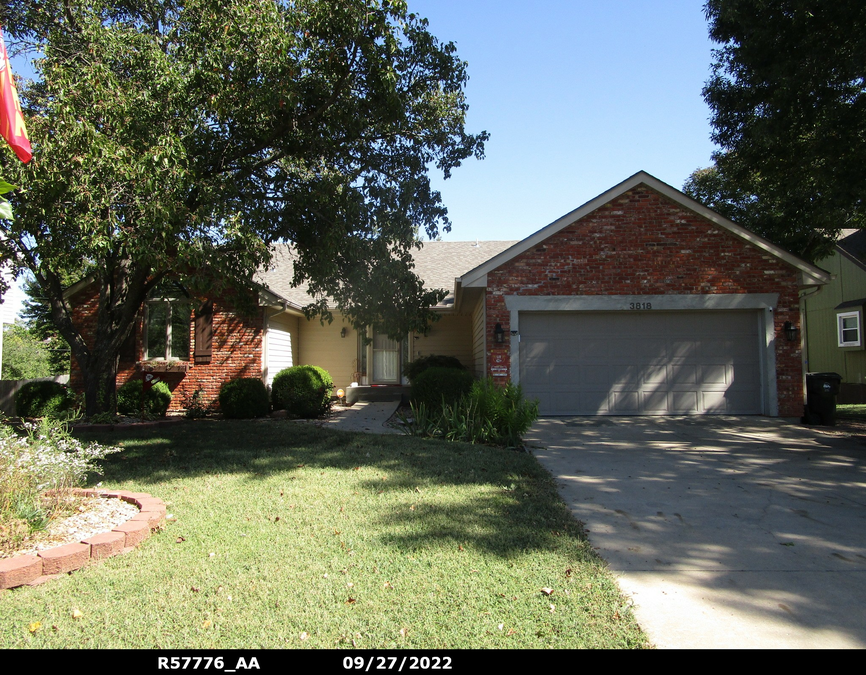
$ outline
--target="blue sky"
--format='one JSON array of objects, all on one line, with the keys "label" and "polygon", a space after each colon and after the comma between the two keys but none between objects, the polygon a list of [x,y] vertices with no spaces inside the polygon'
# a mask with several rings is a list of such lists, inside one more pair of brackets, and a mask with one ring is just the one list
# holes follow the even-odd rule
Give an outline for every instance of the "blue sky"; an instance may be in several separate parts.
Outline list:
[{"label": "blue sky", "polygon": [[534,0],[409,0],[410,10],[429,19],[431,32],[443,41],[454,41],[459,57],[468,63],[468,130],[490,132],[484,161],[467,160],[446,182],[437,177],[434,182],[448,208],[453,227],[445,240],[522,239],[642,169],[679,189],[693,170],[709,165],[714,147],[710,140],[709,111],[700,93],[710,74],[712,42],[708,38],[702,2],[695,0]]},{"label": "blue sky", "polygon": [[[474,133],[486,130],[491,134],[484,161],[468,160],[446,181],[434,174],[434,185],[441,193],[454,229],[441,238],[452,241],[482,239],[522,239],[642,169],[679,189],[692,171],[711,164],[709,111],[700,93],[710,73],[712,42],[708,39],[702,1],[696,0],[519,0],[408,0],[410,10],[429,19],[431,32],[441,40],[455,42],[458,56],[469,64],[467,129]],[[12,69],[25,77],[33,72],[16,58]]]}]

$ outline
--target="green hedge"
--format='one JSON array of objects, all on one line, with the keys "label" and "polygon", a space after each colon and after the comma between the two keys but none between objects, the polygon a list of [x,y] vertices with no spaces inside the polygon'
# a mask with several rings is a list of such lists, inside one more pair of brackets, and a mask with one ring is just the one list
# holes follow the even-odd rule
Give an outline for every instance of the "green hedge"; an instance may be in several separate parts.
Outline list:
[{"label": "green hedge", "polygon": [[66,386],[54,381],[35,381],[25,383],[16,394],[15,399],[17,415],[21,417],[42,417],[51,416],[66,411],[71,408],[73,401],[71,394]]},{"label": "green hedge", "polygon": [[225,418],[240,419],[259,418],[267,415],[270,410],[270,403],[266,385],[258,378],[239,378],[223,383],[220,389],[219,398],[220,408]]},{"label": "green hedge", "polygon": [[316,418],[329,412],[330,408],[333,385],[333,381],[329,373],[320,367],[308,365],[302,365],[287,368],[279,372],[274,378],[271,389],[272,402],[275,410],[285,410],[289,413],[304,418]]},{"label": "green hedge", "polygon": [[[122,415],[137,416],[141,414],[142,407],[141,402],[143,383],[141,379],[134,379],[127,382],[117,390],[117,412]],[[148,391],[145,401],[145,414],[157,417],[164,417],[172,399],[171,391],[165,382],[159,381]]]},{"label": "green hedge", "polygon": [[450,404],[455,402],[470,391],[473,383],[473,375],[463,368],[441,367],[430,367],[416,376],[412,382],[411,399],[413,404],[422,403],[430,409],[440,408],[445,404]]},{"label": "green hedge", "polygon": [[431,354],[432,355],[423,356],[406,364],[403,369],[403,374],[412,382],[423,372],[428,369],[434,367],[464,369],[464,367],[456,357]]}]

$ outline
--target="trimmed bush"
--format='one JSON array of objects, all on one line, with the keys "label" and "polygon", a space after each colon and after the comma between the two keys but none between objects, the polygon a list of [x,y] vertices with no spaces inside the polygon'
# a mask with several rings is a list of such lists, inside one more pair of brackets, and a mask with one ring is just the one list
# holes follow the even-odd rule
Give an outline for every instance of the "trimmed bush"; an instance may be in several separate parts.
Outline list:
[{"label": "trimmed bush", "polygon": [[404,365],[403,373],[413,384],[416,377],[426,370],[433,367],[464,369],[464,367],[458,359],[452,356],[438,355],[431,354],[431,355],[419,357],[415,360]]},{"label": "trimmed bush", "polygon": [[225,418],[240,419],[259,418],[267,415],[270,410],[270,402],[266,386],[260,378],[239,378],[223,383],[220,389],[219,398],[220,408]]},{"label": "trimmed bush", "polygon": [[41,417],[52,416],[70,409],[73,403],[73,399],[67,387],[57,382],[51,381],[35,381],[25,383],[16,394],[15,400],[17,413],[19,417]]},{"label": "trimmed bush", "polygon": [[451,404],[456,402],[464,395],[469,393],[473,383],[473,375],[463,368],[443,367],[431,367],[424,370],[412,380],[411,400],[413,404],[422,403],[430,409],[439,409],[445,404]]},{"label": "trimmed bush", "polygon": [[303,365],[287,368],[279,372],[275,377],[272,384],[271,393],[274,410],[285,410],[289,413],[304,418],[314,418],[324,415],[330,410],[333,381],[329,373],[320,367],[308,365]]},{"label": "trimmed bush", "polygon": [[[143,383],[141,379],[134,379],[127,382],[117,390],[117,412],[122,415],[137,416],[142,412],[141,402]],[[145,401],[144,414],[155,417],[164,417],[172,399],[171,391],[165,382],[159,381],[148,391]]]}]

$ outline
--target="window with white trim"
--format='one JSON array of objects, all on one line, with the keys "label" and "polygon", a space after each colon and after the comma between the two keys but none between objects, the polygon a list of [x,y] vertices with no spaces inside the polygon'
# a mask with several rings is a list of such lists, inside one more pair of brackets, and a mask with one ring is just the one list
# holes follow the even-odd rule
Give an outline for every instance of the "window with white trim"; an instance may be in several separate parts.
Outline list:
[{"label": "window with white trim", "polygon": [[175,360],[188,361],[190,354],[190,341],[191,307],[190,300],[180,288],[172,285],[159,287],[154,293],[152,298],[148,300],[144,336],[144,352],[146,360]]},{"label": "window with white trim", "polygon": [[861,317],[858,311],[837,314],[837,323],[838,347],[857,347],[861,346]]}]

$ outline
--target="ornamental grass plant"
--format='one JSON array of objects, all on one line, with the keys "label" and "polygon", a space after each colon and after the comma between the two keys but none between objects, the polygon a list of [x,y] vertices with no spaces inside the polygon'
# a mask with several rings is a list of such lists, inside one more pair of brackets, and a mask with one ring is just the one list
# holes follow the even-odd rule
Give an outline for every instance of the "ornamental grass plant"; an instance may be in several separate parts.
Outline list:
[{"label": "ornamental grass plant", "polygon": [[69,489],[82,486],[89,474],[99,472],[98,461],[121,448],[100,445],[95,442],[84,444],[71,436],[65,423],[51,418],[43,418],[37,422],[24,424],[25,435],[18,435],[7,425],[0,425],[0,558],[9,555],[22,545],[32,533],[45,528],[52,519],[66,514],[70,503],[67,497]]}]

